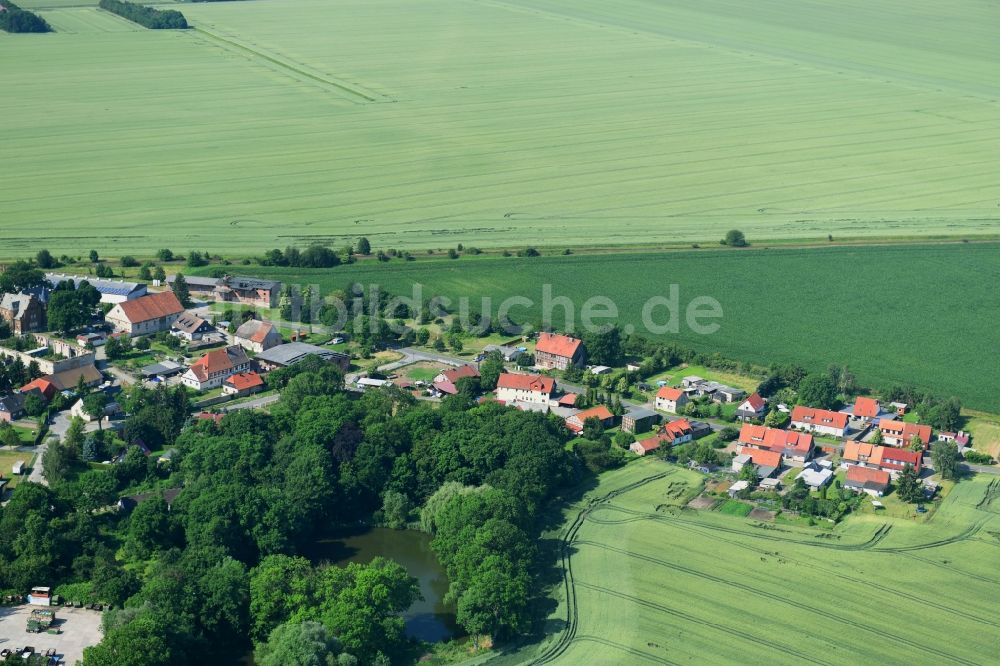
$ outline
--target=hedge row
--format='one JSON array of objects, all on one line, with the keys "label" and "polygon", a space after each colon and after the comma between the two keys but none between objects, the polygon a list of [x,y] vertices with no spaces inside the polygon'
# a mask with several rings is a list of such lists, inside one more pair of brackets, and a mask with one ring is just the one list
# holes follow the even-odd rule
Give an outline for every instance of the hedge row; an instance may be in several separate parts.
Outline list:
[{"label": "hedge row", "polygon": [[187,29],[189,26],[183,14],[175,10],[158,10],[154,8],[119,0],[100,0],[99,7],[150,29]]},{"label": "hedge row", "polygon": [[53,31],[48,23],[36,14],[22,9],[9,0],[0,0],[0,29],[10,33],[41,33]]}]

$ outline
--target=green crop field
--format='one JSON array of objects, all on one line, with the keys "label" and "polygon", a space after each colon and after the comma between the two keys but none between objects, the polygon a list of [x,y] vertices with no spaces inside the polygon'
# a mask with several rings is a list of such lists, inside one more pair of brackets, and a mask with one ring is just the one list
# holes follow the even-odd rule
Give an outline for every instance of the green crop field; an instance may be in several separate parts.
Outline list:
[{"label": "green crop field", "polygon": [[94,8],[90,0],[23,0],[57,29],[46,35],[0,35],[3,61],[0,106],[4,124],[4,183],[0,191],[2,256],[33,254],[42,245],[58,253],[143,254],[162,246],[242,252],[316,241],[338,245],[366,233],[379,247],[445,247],[461,242],[487,247],[713,242],[735,225],[757,240],[996,234],[1000,148],[995,5],[977,0],[849,0],[698,0],[268,0],[180,5],[194,31],[148,31]]},{"label": "green crop field", "polygon": [[990,660],[1000,624],[994,609],[1000,581],[996,560],[1000,524],[995,499],[1000,492],[995,476],[958,483],[929,524],[917,524],[874,516],[855,517],[831,532],[761,524],[749,519],[677,507],[672,489],[680,482],[698,485],[697,474],[656,460],[643,459],[602,477],[600,485],[567,512],[563,566],[565,584],[554,590],[560,604],[548,621],[548,635],[539,643],[487,662],[491,664],[733,663],[822,664],[893,663],[922,664],[980,664]]},{"label": "green crop field", "polygon": [[[346,288],[351,281],[380,285],[394,294],[411,295],[413,284],[422,284],[424,299],[440,294],[452,298],[456,308],[460,297],[469,297],[473,310],[480,310],[483,296],[491,298],[491,310],[495,315],[503,299],[521,295],[534,301],[533,308],[514,308],[510,315],[517,321],[541,321],[544,284],[551,284],[553,296],[568,296],[575,306],[577,324],[584,301],[598,295],[610,297],[618,308],[618,322],[643,334],[641,311],[650,296],[668,296],[671,285],[677,284],[681,315],[678,333],[655,336],[701,350],[759,363],[794,362],[815,370],[825,370],[830,363],[847,364],[862,381],[880,386],[892,383],[912,384],[942,395],[958,395],[968,406],[1000,414],[1000,376],[984,365],[984,355],[1000,347],[1000,331],[989,313],[1000,312],[1000,246],[991,244],[763,250],[559,256],[530,258],[473,258],[359,263],[327,270],[311,270],[258,267],[246,268],[252,274],[300,284],[318,284],[323,291]],[[692,300],[703,295],[717,299],[723,309],[718,331],[710,335],[697,334],[687,327],[683,313]],[[553,326],[562,327],[564,308],[553,307]],[[656,309],[654,323],[666,322],[666,309]]]}]

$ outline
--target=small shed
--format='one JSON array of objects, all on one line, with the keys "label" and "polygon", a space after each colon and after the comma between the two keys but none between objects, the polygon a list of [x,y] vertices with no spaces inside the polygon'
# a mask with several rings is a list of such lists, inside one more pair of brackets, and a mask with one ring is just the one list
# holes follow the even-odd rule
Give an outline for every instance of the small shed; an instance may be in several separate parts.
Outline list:
[{"label": "small shed", "polygon": [[776,478],[765,478],[760,482],[759,487],[764,490],[775,491],[780,490],[781,486],[780,480]]},{"label": "small shed", "polygon": [[738,480],[730,486],[727,492],[732,497],[736,497],[739,492],[747,489],[749,485],[748,481],[744,480]]},{"label": "small shed", "polygon": [[15,462],[12,466],[12,473],[15,475],[20,475],[24,473],[25,469],[26,461],[20,460]]}]

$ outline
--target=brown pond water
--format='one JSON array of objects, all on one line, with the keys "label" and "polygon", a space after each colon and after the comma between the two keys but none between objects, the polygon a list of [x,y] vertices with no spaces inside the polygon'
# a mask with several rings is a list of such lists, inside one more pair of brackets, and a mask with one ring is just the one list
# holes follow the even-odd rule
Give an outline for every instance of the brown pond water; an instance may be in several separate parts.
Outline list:
[{"label": "brown pond water", "polygon": [[460,634],[461,630],[455,623],[455,607],[442,601],[449,587],[447,577],[430,546],[431,537],[427,534],[412,530],[396,530],[385,528],[373,528],[364,532],[340,537],[332,537],[318,541],[310,555],[314,562],[327,562],[331,564],[342,565],[353,562],[364,564],[379,556],[394,560],[408,570],[418,581],[424,600],[415,602],[404,614],[407,635],[420,640],[434,642],[447,640]]}]

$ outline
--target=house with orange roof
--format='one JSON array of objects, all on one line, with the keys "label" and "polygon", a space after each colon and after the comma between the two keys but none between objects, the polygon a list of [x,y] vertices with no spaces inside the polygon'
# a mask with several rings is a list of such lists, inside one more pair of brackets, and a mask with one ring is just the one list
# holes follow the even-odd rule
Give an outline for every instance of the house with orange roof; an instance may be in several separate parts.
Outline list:
[{"label": "house with orange roof", "polygon": [[863,492],[875,497],[882,497],[888,489],[890,482],[890,473],[877,469],[850,465],[847,470],[843,486],[857,492]]},{"label": "house with orange roof", "polygon": [[689,401],[687,393],[681,389],[665,386],[659,389],[655,397],[654,404],[655,409],[675,414],[680,412]]},{"label": "house with orange roof", "polygon": [[878,427],[882,431],[884,443],[890,446],[901,447],[909,447],[914,436],[919,437],[925,450],[929,446],[932,436],[932,430],[930,425],[924,425],[889,419],[880,419]]},{"label": "house with orange roof", "polygon": [[264,382],[260,375],[253,371],[234,374],[224,380],[222,390],[223,394],[241,397],[258,392],[264,388]]},{"label": "house with orange roof", "polygon": [[43,377],[36,379],[20,388],[20,393],[25,394],[36,391],[47,401],[51,400],[57,392],[56,386],[47,378]]},{"label": "house with orange roof", "polygon": [[554,333],[540,332],[535,348],[535,364],[538,368],[565,370],[572,366],[581,367],[585,364],[585,349],[581,340],[568,336]]},{"label": "house with orange roof", "polygon": [[556,381],[551,377],[539,375],[504,373],[499,376],[496,392],[497,400],[505,404],[512,405],[522,402],[548,406],[552,401],[552,396],[556,389]]},{"label": "house with orange roof", "polygon": [[919,473],[922,467],[922,452],[870,444],[865,442],[849,441],[845,445],[842,457],[844,467],[852,466],[876,468],[895,476],[904,469],[906,465],[910,465]]},{"label": "house with orange roof", "polygon": [[794,461],[804,463],[812,457],[814,449],[814,442],[811,434],[766,427],[762,425],[743,424],[738,440],[741,454],[747,449],[756,449],[773,451],[779,453],[785,462]]},{"label": "house with orange roof", "polygon": [[660,441],[654,437],[643,440],[634,442],[629,447],[630,451],[640,456],[643,456],[660,448]]},{"label": "house with orange roof", "polygon": [[577,433],[581,432],[587,419],[593,418],[597,418],[603,426],[610,427],[614,425],[614,415],[606,406],[602,404],[583,410],[572,415],[565,419],[565,424],[572,432]]},{"label": "house with orange roof", "polygon": [[855,402],[852,410],[854,418],[869,423],[878,418],[881,413],[881,404],[877,399],[863,396],[858,396]]},{"label": "house with orange roof", "polygon": [[224,381],[235,374],[249,372],[250,368],[250,360],[243,349],[238,346],[231,346],[220,349],[215,349],[208,352],[192,364],[187,371],[181,377],[182,384],[200,391],[221,387]]},{"label": "house with orange roof", "polygon": [[694,429],[691,423],[686,419],[680,419],[663,424],[655,437],[662,443],[666,443],[672,445],[677,445],[689,442],[694,439]]},{"label": "house with orange roof", "polygon": [[844,413],[798,405],[793,408],[791,415],[791,427],[818,434],[829,435],[835,437],[844,437],[848,422],[848,415]]},{"label": "house with orange roof", "polygon": [[164,291],[121,302],[115,305],[105,317],[105,321],[116,331],[124,333],[132,337],[156,333],[169,330],[174,322],[180,317],[184,310],[180,302],[172,291]]},{"label": "house with orange roof", "polygon": [[777,452],[761,449],[754,449],[747,447],[739,454],[733,458],[732,465],[732,471],[738,473],[748,464],[753,464],[760,478],[765,479],[774,475],[781,467],[781,454]]},{"label": "house with orange roof", "polygon": [[744,421],[753,420],[762,420],[766,414],[767,410],[767,401],[755,392],[749,396],[740,403],[737,408],[736,415],[737,419]]}]

